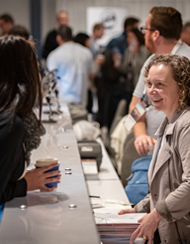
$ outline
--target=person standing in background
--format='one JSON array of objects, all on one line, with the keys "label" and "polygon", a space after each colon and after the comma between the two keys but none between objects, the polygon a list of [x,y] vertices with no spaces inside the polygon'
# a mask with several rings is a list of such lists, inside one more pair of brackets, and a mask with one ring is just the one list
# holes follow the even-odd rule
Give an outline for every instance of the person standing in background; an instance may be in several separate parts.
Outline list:
[{"label": "person standing in background", "polygon": [[101,53],[101,49],[99,45],[97,44],[97,40],[101,38],[102,38],[102,37],[104,33],[104,27],[102,23],[98,23],[94,25],[93,30],[92,36],[90,38],[90,49],[93,55],[94,60],[97,56],[97,55]]},{"label": "person standing in background", "polygon": [[[150,55],[146,48],[145,49],[144,40],[144,35],[138,29],[134,28],[128,32],[127,37],[127,43],[128,47],[125,51],[124,55],[123,60],[119,66],[118,69],[120,72],[121,77],[121,81],[125,83],[126,87],[126,94],[127,106],[129,106],[132,97],[132,93],[137,83],[140,72],[141,69],[145,61],[148,57]],[[128,113],[128,109],[127,107],[127,111]]]},{"label": "person standing in background", "polygon": [[181,35],[181,40],[185,43],[190,46],[190,22],[186,22],[184,26],[183,27]]},{"label": "person standing in background", "polygon": [[106,49],[109,50],[114,50],[112,49],[116,48],[118,49],[120,54],[123,55],[127,47],[127,41],[126,43],[127,36],[127,32],[131,30],[133,28],[138,28],[139,26],[139,20],[137,18],[131,17],[129,17],[125,19],[124,24],[124,30],[122,34],[117,37],[114,38],[107,44]]},{"label": "person standing in background", "polygon": [[[42,57],[46,60],[50,52],[57,48],[58,46],[58,44],[56,40],[57,33],[57,29],[53,29],[48,33],[46,38],[45,41],[43,49]],[[69,23],[69,16],[67,11],[63,10],[59,12],[58,11],[56,18],[58,28],[62,25],[68,25]]]},{"label": "person standing in background", "polygon": [[0,35],[2,36],[6,34],[8,34],[9,30],[13,27],[14,23],[14,21],[13,17],[9,14],[5,13],[6,14],[2,14],[0,17],[0,27],[1,31]]},{"label": "person standing in background", "polygon": [[74,38],[74,42],[78,43],[87,48],[90,48],[90,39],[89,41],[90,37],[85,33],[78,33]]},{"label": "person standing in background", "polygon": [[15,25],[9,30],[8,34],[11,35],[15,36],[19,36],[23,38],[28,42],[34,47],[35,47],[35,45],[32,35],[31,36],[28,30],[27,30],[25,26],[19,25]]},{"label": "person standing in background", "polygon": [[89,49],[85,47],[80,44],[73,42],[72,29],[66,25],[61,25],[57,32],[57,42],[59,43],[59,47],[58,47],[50,53],[47,59],[47,67],[49,71],[56,69],[58,70],[57,74],[60,78],[58,85],[59,94],[59,98],[64,100],[70,103],[80,103],[85,106],[87,102],[87,93],[88,81],[91,76],[92,78],[93,68],[93,60],[92,55]]}]

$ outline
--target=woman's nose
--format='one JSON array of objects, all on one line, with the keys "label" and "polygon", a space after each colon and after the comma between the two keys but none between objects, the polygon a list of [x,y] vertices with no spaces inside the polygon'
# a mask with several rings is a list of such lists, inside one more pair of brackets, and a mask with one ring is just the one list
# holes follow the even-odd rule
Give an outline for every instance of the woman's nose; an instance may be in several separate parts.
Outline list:
[{"label": "woman's nose", "polygon": [[155,86],[152,85],[149,89],[149,93],[152,94],[153,94],[157,91],[156,90]]}]

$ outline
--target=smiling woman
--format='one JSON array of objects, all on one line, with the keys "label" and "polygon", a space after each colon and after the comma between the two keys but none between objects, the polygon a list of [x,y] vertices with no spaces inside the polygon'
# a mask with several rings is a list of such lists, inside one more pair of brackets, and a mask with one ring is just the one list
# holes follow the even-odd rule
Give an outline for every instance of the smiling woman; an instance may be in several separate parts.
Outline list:
[{"label": "smiling woman", "polygon": [[172,73],[172,69],[170,66],[166,66],[163,64],[159,64],[151,67],[149,71],[146,83],[147,85],[147,93],[152,103],[156,110],[162,111],[166,114],[169,121],[170,122],[172,118],[178,107],[179,95],[179,87],[177,83],[174,79]]},{"label": "smiling woman", "polygon": [[[157,90],[165,92],[168,100],[174,99],[176,94],[178,104],[177,107],[178,112],[185,108],[186,106],[190,106],[190,63],[189,59],[185,57],[181,57],[177,55],[159,55],[152,60],[146,68],[145,73],[147,87],[149,92],[151,92],[150,88],[156,84]],[[152,95],[149,93],[150,99]],[[175,105],[171,106],[174,108]],[[164,112],[161,108],[160,110]],[[171,96],[171,98],[168,97]]]},{"label": "smiling woman", "polygon": [[[162,111],[166,114],[166,118],[158,130],[156,134],[158,138],[156,142],[148,174],[149,190],[150,191],[144,199],[136,205],[134,209],[130,210],[122,210],[119,214],[134,212],[148,212],[139,222],[141,223],[137,230],[133,233],[130,244],[137,237],[142,237],[149,240],[149,244],[154,240],[154,243],[166,243],[170,244],[177,243],[189,243],[190,237],[190,221],[189,217],[190,209],[190,167],[189,163],[190,159],[190,149],[189,145],[190,131],[190,63],[189,59],[175,55],[159,55],[151,60],[145,71],[147,90],[149,96],[152,103],[156,109]],[[161,241],[157,242],[154,238],[154,232],[158,229]]]}]

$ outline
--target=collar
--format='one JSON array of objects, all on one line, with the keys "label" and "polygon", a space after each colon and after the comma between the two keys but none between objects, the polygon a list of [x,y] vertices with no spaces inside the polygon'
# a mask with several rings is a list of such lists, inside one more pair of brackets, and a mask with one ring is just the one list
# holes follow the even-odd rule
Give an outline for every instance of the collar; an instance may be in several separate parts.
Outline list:
[{"label": "collar", "polygon": [[165,118],[163,122],[158,129],[155,134],[155,136],[160,137],[163,135],[166,125],[168,125],[167,130],[165,135],[167,136],[168,135],[172,135],[174,130],[174,128],[177,122],[178,118],[182,117],[186,112],[190,110],[189,106],[188,108],[186,108],[180,112],[178,114],[176,111],[172,119],[171,123],[168,124],[168,120],[167,117]]},{"label": "collar", "polygon": [[176,54],[176,53],[182,44],[182,41],[179,39],[175,46],[173,48],[171,52],[171,54]]}]

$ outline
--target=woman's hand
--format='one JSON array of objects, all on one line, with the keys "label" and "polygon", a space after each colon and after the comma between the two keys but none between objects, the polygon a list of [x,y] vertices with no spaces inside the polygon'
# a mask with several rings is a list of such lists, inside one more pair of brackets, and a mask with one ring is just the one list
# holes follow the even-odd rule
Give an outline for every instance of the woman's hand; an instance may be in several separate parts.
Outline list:
[{"label": "woman's hand", "polygon": [[147,135],[140,135],[142,136],[138,136],[135,141],[134,144],[137,152],[140,156],[147,155],[147,153],[150,151],[148,150],[153,150],[153,147],[156,142],[157,141],[153,138]]},{"label": "woman's hand", "polygon": [[[25,176],[25,180],[27,181],[27,191],[29,191],[39,189],[45,191],[52,191],[56,188],[55,187],[49,188],[44,185],[48,183],[56,182],[60,183],[60,181],[61,175],[59,170],[52,171],[48,172],[45,171],[47,171],[54,167],[58,165],[58,163],[53,163],[51,165],[35,169],[33,169],[27,172]],[[58,177],[50,178],[48,177],[54,177],[52,176],[56,176]]]},{"label": "woman's hand", "polygon": [[142,218],[137,221],[141,224],[139,226],[133,233],[130,240],[130,244],[132,244],[134,240],[138,237],[142,237],[144,240],[148,239],[148,244],[152,244],[153,242],[154,233],[158,227],[158,226],[160,222],[163,218],[156,210],[157,209],[153,209],[150,213],[146,215]]},{"label": "woman's hand", "polygon": [[127,209],[119,211],[118,214],[119,215],[121,215],[129,213],[135,213],[135,209],[133,208],[129,209]]}]

